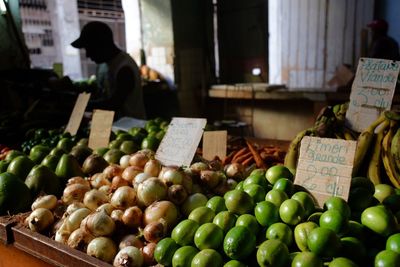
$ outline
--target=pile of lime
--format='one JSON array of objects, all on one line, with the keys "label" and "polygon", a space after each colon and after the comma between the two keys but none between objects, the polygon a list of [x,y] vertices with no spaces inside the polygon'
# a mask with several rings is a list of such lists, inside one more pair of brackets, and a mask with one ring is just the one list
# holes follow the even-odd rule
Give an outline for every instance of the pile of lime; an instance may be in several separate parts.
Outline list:
[{"label": "pile of lime", "polygon": [[188,217],[183,219],[172,231],[170,236],[161,240],[155,248],[154,257],[157,262],[165,266],[174,266],[211,267],[217,266],[232,267],[244,266],[281,267],[312,267],[327,266],[331,267],[376,266],[383,267],[400,266],[400,237],[398,220],[400,216],[400,192],[385,184],[375,186],[365,177],[353,177],[348,202],[337,196],[329,196],[322,207],[317,207],[315,199],[305,189],[294,184],[291,172],[284,166],[276,165],[266,171],[259,169],[255,170],[233,190],[227,192],[224,197],[214,196],[203,205],[194,207],[190,212]]}]

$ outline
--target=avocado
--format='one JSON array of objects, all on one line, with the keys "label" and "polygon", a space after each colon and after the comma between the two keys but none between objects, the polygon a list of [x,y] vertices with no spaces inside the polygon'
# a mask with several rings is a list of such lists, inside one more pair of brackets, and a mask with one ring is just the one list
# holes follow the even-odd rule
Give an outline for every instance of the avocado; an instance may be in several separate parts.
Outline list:
[{"label": "avocado", "polygon": [[31,192],[31,196],[35,198],[42,191],[47,194],[55,195],[56,196],[60,196],[62,191],[60,178],[52,171],[47,167],[43,165],[37,165],[32,168],[25,181],[25,183]]},{"label": "avocado", "polygon": [[6,172],[9,164],[11,162],[6,160],[1,160],[0,163],[0,173]]},{"label": "avocado", "polygon": [[21,212],[27,211],[30,207],[32,198],[31,197],[29,188],[25,184],[20,178],[13,174],[8,172],[3,172],[5,173],[0,174],[0,215],[11,214],[15,214]]},{"label": "avocado", "polygon": [[37,144],[39,145],[36,145],[30,150],[29,157],[35,164],[39,164],[50,152],[51,151],[49,147],[41,144]]},{"label": "avocado", "polygon": [[52,155],[57,156],[59,158],[68,151],[65,151],[65,150],[61,148],[56,147],[52,149],[49,154]]},{"label": "avocado", "polygon": [[115,163],[115,164],[119,163],[120,158],[124,155],[125,155],[125,153],[118,149],[110,149],[103,155],[104,159],[110,164]]},{"label": "avocado", "polygon": [[5,160],[10,162],[15,158],[18,156],[25,155],[27,155],[22,152],[23,151],[16,150],[12,150],[9,152],[8,153],[5,159]]},{"label": "avocado", "polygon": [[95,154],[93,154],[88,157],[85,160],[82,167],[83,172],[87,175],[92,175],[96,173],[102,172],[109,164],[101,155]]},{"label": "avocado", "polygon": [[56,169],[55,174],[62,179],[64,183],[66,183],[68,179],[75,176],[79,176],[84,177],[84,174],[77,160],[73,155],[69,154],[64,154],[60,159],[57,165]]},{"label": "avocado", "polygon": [[98,154],[99,155],[104,156],[104,154],[110,149],[107,147],[99,147],[101,148],[97,148],[94,152],[94,154]]},{"label": "avocado", "polygon": [[70,152],[72,148],[74,145],[74,144],[71,138],[69,137],[65,137],[61,139],[58,142],[56,147],[59,148],[60,148],[67,152]]},{"label": "avocado", "polygon": [[47,167],[54,172],[55,172],[58,162],[60,158],[60,156],[57,156],[49,154],[42,160],[41,164]]},{"label": "avocado", "polygon": [[22,155],[13,159],[8,166],[7,171],[8,172],[13,174],[20,178],[23,182],[24,181],[26,177],[35,164],[34,163],[27,155]]},{"label": "avocado", "polygon": [[92,154],[93,150],[87,146],[85,145],[77,145],[73,147],[70,153],[72,155],[77,159],[80,165],[82,165],[86,158]]}]

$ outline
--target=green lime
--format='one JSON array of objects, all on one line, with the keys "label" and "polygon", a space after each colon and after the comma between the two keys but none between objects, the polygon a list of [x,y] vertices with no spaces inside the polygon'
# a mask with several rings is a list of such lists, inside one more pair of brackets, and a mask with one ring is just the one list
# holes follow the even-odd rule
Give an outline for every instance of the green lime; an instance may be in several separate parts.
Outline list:
[{"label": "green lime", "polygon": [[247,193],[243,191],[234,189],[224,194],[225,204],[228,210],[229,211],[239,215],[249,213],[253,210],[254,206],[254,203],[252,197]]},{"label": "green lime", "polygon": [[159,263],[163,265],[170,266],[172,263],[172,259],[174,254],[179,247],[179,246],[172,238],[166,237],[168,238],[164,238],[158,242],[155,248],[154,253],[154,259]]},{"label": "green lime", "polygon": [[288,168],[282,165],[276,165],[269,168],[268,169],[265,174],[265,176],[269,183],[270,183],[273,185],[281,178],[286,178],[292,180],[293,180],[293,175]]},{"label": "green lime", "polygon": [[365,177],[353,177],[351,180],[351,189],[363,187],[363,188],[367,189],[368,193],[368,194],[373,195],[375,191],[375,187],[371,180]]},{"label": "green lime", "polygon": [[201,206],[203,207],[198,207],[196,208],[189,214],[188,219],[190,219],[199,223],[199,225],[201,225],[208,222],[212,222],[213,219],[215,215],[214,211],[212,209],[205,206]]},{"label": "green lime", "polygon": [[311,215],[315,210],[315,207],[316,205],[313,198],[309,193],[301,191],[294,193],[291,198],[297,200],[303,207],[305,211],[305,216],[307,217]]},{"label": "green lime", "polygon": [[267,227],[279,221],[279,211],[278,207],[274,205],[274,204],[268,201],[264,201],[257,203],[257,204],[254,210],[254,214],[258,222],[261,226]]},{"label": "green lime", "polygon": [[307,219],[307,221],[313,222],[319,224],[319,222],[320,218],[323,213],[324,212],[315,212],[311,214]]},{"label": "green lime", "polygon": [[365,245],[358,239],[354,237],[345,237],[341,238],[341,251],[340,255],[349,259],[359,264],[362,266],[367,256],[367,251]]},{"label": "green lime", "polygon": [[341,246],[340,240],[338,236],[331,229],[319,227],[314,229],[308,234],[307,241],[307,245],[310,251],[311,251],[322,257],[334,257],[339,253]]},{"label": "green lime", "polygon": [[304,217],[305,213],[304,209],[301,204],[297,200],[293,199],[289,199],[284,201],[281,205],[279,209],[279,214],[282,221],[290,225],[296,225],[302,221]]},{"label": "green lime", "polygon": [[172,261],[172,266],[175,267],[190,267],[191,265],[192,260],[194,257],[199,251],[198,249],[192,246],[183,246],[176,250],[173,256]]},{"label": "green lime", "polygon": [[266,180],[264,175],[257,174],[259,175],[254,174],[249,176],[243,181],[243,185],[255,184],[259,185],[265,189],[267,188],[268,181]]},{"label": "green lime", "polygon": [[343,257],[339,257],[337,258],[336,258],[329,263],[328,267],[358,267],[358,265],[351,260],[347,258]]},{"label": "green lime", "polygon": [[294,267],[321,267],[323,266],[323,262],[322,261],[315,253],[306,251],[304,252],[297,253],[295,257],[293,258],[291,266]]},{"label": "green lime", "polygon": [[386,241],[386,249],[389,250],[399,253],[400,253],[400,233],[397,233],[390,236],[389,237]]},{"label": "green lime", "polygon": [[350,220],[348,226],[348,231],[346,235],[346,236],[353,237],[354,237],[360,240],[364,240],[365,236],[365,227],[360,223],[356,221]]},{"label": "green lime", "polygon": [[368,228],[374,232],[378,234],[383,236],[387,236],[393,233],[396,229],[397,225],[396,220],[394,216],[389,209],[382,205],[377,206],[369,207],[362,212],[361,217],[361,223]]},{"label": "green lime", "polygon": [[155,136],[147,136],[142,140],[141,147],[143,149],[149,149],[153,151],[156,151],[160,142]]},{"label": "green lime", "polygon": [[191,195],[187,197],[187,198],[184,202],[181,207],[181,211],[185,216],[189,216],[189,215],[194,209],[198,207],[205,206],[208,200],[206,196],[204,194],[200,193],[195,193]]},{"label": "green lime", "polygon": [[396,252],[389,250],[383,250],[378,253],[375,258],[374,265],[376,267],[395,267],[400,266],[400,254]]},{"label": "green lime", "polygon": [[258,263],[260,267],[283,267],[287,265],[290,260],[289,253],[287,246],[282,242],[278,240],[267,240],[262,243],[259,247],[256,254]]},{"label": "green lime", "polygon": [[347,218],[341,213],[337,210],[336,209],[332,209],[324,212],[321,216],[319,222],[320,227],[332,229],[336,234],[341,235],[342,235],[347,232],[348,228],[348,218]]},{"label": "green lime", "polygon": [[213,223],[206,223],[202,225],[196,230],[194,238],[194,242],[197,248],[201,250],[206,249],[218,249],[222,243],[223,241],[224,236],[223,231],[220,227]]},{"label": "green lime", "polygon": [[247,193],[253,198],[253,202],[256,203],[257,203],[264,200],[266,195],[266,193],[265,189],[261,186],[257,184],[244,184],[243,189],[243,191]]},{"label": "green lime", "polygon": [[207,207],[211,209],[215,212],[215,214],[219,213],[219,212],[227,210],[226,206],[225,205],[225,199],[221,196],[214,196],[207,201],[206,206]]},{"label": "green lime", "polygon": [[376,185],[375,186],[375,191],[373,196],[380,202],[382,203],[386,197],[390,196],[391,195],[396,194],[394,187],[390,185],[386,184],[378,184]]},{"label": "green lime", "polygon": [[276,239],[281,241],[287,245],[289,248],[293,242],[293,232],[291,228],[286,224],[279,222],[273,224],[269,226],[266,232],[266,238],[270,240]]},{"label": "green lime", "polygon": [[294,229],[294,236],[295,242],[300,251],[306,251],[310,250],[308,248],[307,241],[309,233],[314,229],[318,228],[317,224],[313,222],[305,222],[297,225]]},{"label": "green lime", "polygon": [[196,231],[199,227],[200,226],[198,222],[188,219],[182,221],[177,225],[176,225],[172,231],[171,236],[171,238],[175,240],[176,243],[182,246],[193,244],[193,242],[194,236]]},{"label": "green lime", "polygon": [[291,196],[293,194],[294,190],[294,185],[292,180],[285,178],[281,178],[276,181],[277,182],[273,185],[273,189],[279,190],[284,192],[289,196]]},{"label": "green lime", "polygon": [[351,189],[349,195],[348,203],[352,211],[361,211],[370,206],[371,202],[372,204],[373,195],[369,193],[368,189],[364,187],[357,187]]},{"label": "green lime", "polygon": [[279,208],[282,203],[286,200],[288,199],[288,198],[287,194],[283,191],[275,189],[271,189],[267,194],[266,193],[265,200],[271,202],[277,206]]},{"label": "green lime", "polygon": [[246,227],[252,232],[256,235],[257,235],[260,229],[260,225],[259,225],[255,216],[251,214],[245,214],[241,215],[237,218],[235,226],[244,226]]},{"label": "green lime", "polygon": [[253,232],[246,227],[242,226],[236,226],[229,230],[224,239],[223,244],[223,249],[226,255],[230,258],[236,260],[242,260],[249,256],[252,253],[256,246],[256,237]]},{"label": "green lime", "polygon": [[215,217],[214,216],[213,223],[220,227],[223,231],[224,233],[228,232],[231,228],[235,226],[236,219],[236,215],[228,211],[221,211]]},{"label": "green lime", "polygon": [[237,184],[235,188],[237,190],[243,190],[244,182],[245,181],[241,181],[238,183]]},{"label": "green lime", "polygon": [[223,259],[222,257],[216,250],[212,249],[203,249],[194,256],[191,263],[191,267],[222,267],[223,265]]},{"label": "green lime", "polygon": [[226,262],[223,267],[245,267],[248,266],[243,263],[237,260],[231,260],[227,262]]},{"label": "green lime", "polygon": [[339,211],[342,215],[348,218],[350,218],[351,212],[350,208],[348,204],[343,198],[335,196],[331,196],[325,201],[324,205],[324,209],[327,210],[335,209]]}]

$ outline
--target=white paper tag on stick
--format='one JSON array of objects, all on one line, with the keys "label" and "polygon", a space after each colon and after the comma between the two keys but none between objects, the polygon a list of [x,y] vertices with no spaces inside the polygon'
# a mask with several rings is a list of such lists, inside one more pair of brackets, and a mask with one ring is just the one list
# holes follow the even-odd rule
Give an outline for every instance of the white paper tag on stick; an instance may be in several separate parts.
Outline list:
[{"label": "white paper tag on stick", "polygon": [[100,110],[94,110],[93,113],[91,127],[88,144],[89,148],[95,149],[108,146],[111,133],[111,131],[114,115],[114,111]]},{"label": "white paper tag on stick", "polygon": [[76,101],[68,123],[66,127],[65,132],[69,132],[72,135],[76,135],[77,132],[79,128],[88,102],[90,98],[91,93],[80,93]]},{"label": "white paper tag on stick", "polygon": [[382,111],[390,109],[400,68],[400,61],[396,61],[371,58],[361,58],[359,62],[354,82],[353,81],[350,97],[349,107],[346,113],[346,118],[348,126],[355,131],[361,132],[377,119]]},{"label": "white paper tag on stick", "polygon": [[160,144],[157,150],[155,157],[158,160],[164,165],[169,166],[175,165],[176,166],[189,166],[194,156],[202,136],[205,126],[207,122],[206,119],[198,118],[184,118],[174,117],[168,127],[167,131]]},{"label": "white paper tag on stick", "polygon": [[313,137],[306,136],[301,140],[300,154],[294,183],[303,187],[309,191],[314,197],[320,207],[323,207],[325,200],[332,196],[339,196],[347,201],[349,194],[352,175],[353,164],[356,146],[356,141],[352,141],[336,139]]},{"label": "white paper tag on stick", "polygon": [[215,156],[218,156],[221,160],[225,158],[226,154],[227,146],[227,131],[205,131],[203,135],[203,144],[202,148],[203,152],[203,157],[207,160],[213,160]]}]

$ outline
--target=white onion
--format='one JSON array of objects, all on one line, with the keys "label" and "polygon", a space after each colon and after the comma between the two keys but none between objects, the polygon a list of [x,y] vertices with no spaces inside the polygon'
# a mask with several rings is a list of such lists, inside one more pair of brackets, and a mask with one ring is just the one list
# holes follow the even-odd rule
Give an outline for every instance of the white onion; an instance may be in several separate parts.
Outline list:
[{"label": "white onion", "polygon": [[110,202],[115,208],[124,210],[129,207],[134,206],[135,206],[137,201],[136,198],[136,192],[132,187],[126,186],[122,186],[117,189],[112,196]]},{"label": "white onion", "polygon": [[124,179],[120,176],[117,176],[113,177],[111,185],[111,191],[113,192],[118,188],[124,186],[128,186],[130,183],[126,180]]},{"label": "white onion", "polygon": [[91,191],[86,192],[84,197],[83,202],[84,203],[86,207],[93,211],[94,211],[100,206],[103,204],[108,202],[109,200],[108,196],[104,193],[96,189],[89,190]]},{"label": "white onion", "polygon": [[68,178],[67,186],[69,185],[76,184],[80,184],[88,186],[90,186],[90,185],[89,181],[84,178],[79,176],[74,176],[76,177],[73,177],[69,179]]},{"label": "white onion", "polygon": [[133,206],[126,209],[122,217],[122,221],[127,227],[136,228],[140,226],[141,226],[143,214],[142,210],[138,207],[137,206]]},{"label": "white onion", "polygon": [[129,167],[125,168],[121,175],[121,177],[130,183],[133,181],[136,175],[142,172],[142,169],[134,166],[127,166]]},{"label": "white onion", "polygon": [[175,225],[178,219],[179,212],[178,211],[177,207],[172,202],[168,201],[159,201],[155,202],[145,209],[144,215],[143,217],[143,221],[145,225],[150,224],[148,223],[159,221],[160,219],[164,219],[166,223],[168,230],[172,229]]},{"label": "white onion", "polygon": [[82,228],[91,234],[96,237],[101,236],[106,236],[110,235],[114,232],[115,228],[115,224],[111,217],[104,212],[95,212],[86,217],[82,222],[81,227],[84,222],[84,228]]},{"label": "white onion", "polygon": [[97,237],[92,240],[88,245],[87,250],[87,254],[94,257],[104,261],[107,262],[111,263],[113,260],[117,252],[117,250],[116,246],[113,241],[109,238],[105,237]]},{"label": "white onion", "polygon": [[51,210],[53,210],[57,205],[57,197],[53,195],[46,195],[44,196],[39,197],[32,203],[31,208],[33,210],[34,210],[38,208],[45,208]]},{"label": "white onion", "polygon": [[140,238],[135,235],[131,234],[124,236],[121,240],[119,244],[119,248],[120,250],[128,246],[132,246],[136,247],[140,249],[144,247],[144,243],[143,242]]},{"label": "white onion", "polygon": [[149,158],[146,154],[136,152],[138,153],[133,154],[130,159],[129,161],[129,165],[132,166],[136,167],[142,170],[143,170],[145,165],[149,159]]},{"label": "white onion", "polygon": [[131,246],[127,246],[119,251],[115,258],[113,262],[113,266],[118,267],[139,267],[143,266],[143,262],[144,262],[143,256],[141,252],[138,248]]},{"label": "white onion", "polygon": [[36,209],[29,215],[28,220],[28,225],[31,230],[37,232],[41,232],[47,229],[54,221],[54,217],[51,211],[47,209],[43,208],[40,208]]},{"label": "white onion", "polygon": [[86,232],[80,228],[78,228],[70,234],[67,243],[67,245],[72,248],[77,249],[81,251],[86,251],[88,244],[95,238],[90,233]]},{"label": "white onion", "polygon": [[143,234],[146,241],[151,242],[157,243],[160,240],[166,236],[167,232],[167,226],[164,220],[160,219],[161,220],[151,222],[145,226],[144,231],[143,229]]},{"label": "white onion", "polygon": [[82,208],[86,208],[86,206],[81,202],[75,202],[69,205],[68,206],[63,216],[65,218],[67,217],[75,211]]},{"label": "white onion", "polygon": [[241,179],[243,178],[244,172],[244,167],[242,164],[238,163],[232,163],[227,166],[226,167],[226,171],[225,171],[228,178]]},{"label": "white onion", "polygon": [[181,184],[183,183],[184,175],[183,173],[176,169],[169,169],[164,172],[163,173],[159,178],[168,186],[174,185]]},{"label": "white onion", "polygon": [[90,183],[93,188],[98,189],[103,186],[105,185],[109,185],[112,183],[107,179],[106,174],[102,173],[97,173],[90,177]]},{"label": "white onion", "polygon": [[131,156],[129,155],[125,155],[121,157],[119,163],[120,166],[124,169],[129,166],[129,161]]},{"label": "white onion", "polygon": [[111,179],[115,176],[121,175],[123,170],[123,169],[120,165],[116,164],[111,164],[105,168],[102,173],[104,174],[106,179]]},{"label": "white onion", "polygon": [[151,177],[153,177],[143,172],[142,172],[138,174],[137,174],[134,179],[132,183],[133,186],[136,190],[138,187],[138,185],[147,179]]},{"label": "white onion", "polygon": [[148,206],[154,202],[157,201],[166,199],[167,195],[167,191],[168,189],[166,185],[159,179],[155,177],[152,177],[147,179],[138,186],[137,193],[138,199],[140,204],[146,206]]},{"label": "white onion", "polygon": [[174,204],[178,205],[182,204],[185,201],[188,196],[188,194],[185,189],[182,185],[173,185],[168,188],[168,199],[174,203]]},{"label": "white onion", "polygon": [[204,170],[208,170],[209,169],[207,164],[203,162],[197,162],[193,163],[190,167],[191,171],[192,171],[196,174],[200,174],[200,172]]},{"label": "white onion", "polygon": [[143,172],[151,176],[156,177],[158,176],[161,170],[162,166],[160,162],[156,159],[151,159],[145,164]]},{"label": "white onion", "polygon": [[87,217],[91,212],[88,208],[82,208],[75,211],[67,217],[67,218],[64,223],[65,230],[66,230],[70,233],[71,233],[80,227],[80,225],[83,219]]},{"label": "white onion", "polygon": [[67,244],[70,234],[70,232],[60,229],[55,233],[55,237],[54,238],[56,242],[64,244]]},{"label": "white onion", "polygon": [[111,191],[111,185],[104,185],[99,188],[98,189],[99,191],[107,195],[109,195]]},{"label": "white onion", "polygon": [[111,217],[115,223],[120,222],[122,222],[122,217],[124,213],[122,210],[121,210],[116,209],[112,211],[110,217],[111,215]]},{"label": "white onion", "polygon": [[96,209],[97,212],[103,211],[107,213],[109,215],[111,215],[112,211],[115,209],[114,206],[113,206],[109,203],[105,203],[103,204]]},{"label": "white onion", "polygon": [[82,202],[83,199],[86,192],[90,191],[90,187],[86,185],[80,184],[73,184],[66,187],[63,192],[62,200],[64,203],[69,205],[70,204],[74,202]]}]

